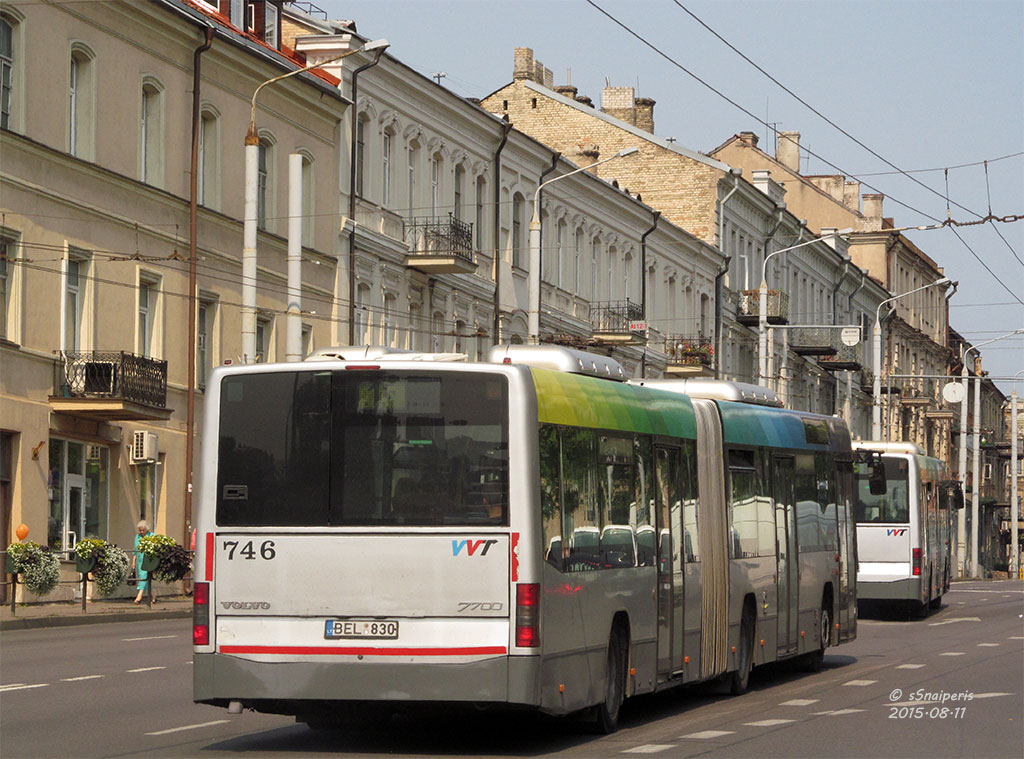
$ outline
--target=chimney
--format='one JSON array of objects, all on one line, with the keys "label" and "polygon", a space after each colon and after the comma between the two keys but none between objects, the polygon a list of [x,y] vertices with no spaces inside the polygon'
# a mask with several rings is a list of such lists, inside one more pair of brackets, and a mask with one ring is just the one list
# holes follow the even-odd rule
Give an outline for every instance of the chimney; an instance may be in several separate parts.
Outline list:
[{"label": "chimney", "polygon": [[636,122],[635,95],[633,87],[615,87],[607,86],[602,91],[601,110],[605,113],[635,126]]},{"label": "chimney", "polygon": [[572,100],[576,99],[578,92],[578,88],[572,85],[562,85],[554,87],[554,90],[558,93]]},{"label": "chimney", "polygon": [[771,199],[776,204],[784,204],[785,188],[780,184],[771,179],[771,172],[767,170],[754,170],[752,173],[752,184]]},{"label": "chimney", "polygon": [[547,68],[539,61],[535,61],[535,70],[534,81],[539,84],[550,89],[553,85],[553,72]]},{"label": "chimney", "polygon": [[592,99],[588,96],[584,95],[579,95],[574,99],[579,103],[587,106],[593,108],[593,103]]},{"label": "chimney", "polygon": [[844,185],[843,200],[844,205],[853,211],[860,212],[860,183],[856,181],[846,181]]},{"label": "chimney", "polygon": [[753,132],[749,131],[744,131],[739,133],[739,137],[742,141],[747,143],[753,147],[757,147],[759,139],[757,135]]},{"label": "chimney", "polygon": [[776,156],[776,160],[796,174],[800,174],[800,156],[799,147],[800,133],[794,131],[778,132]]},{"label": "chimney", "polygon": [[656,101],[650,98],[635,98],[635,126],[649,133],[654,133],[654,121],[653,112]]},{"label": "chimney", "polygon": [[532,48],[514,48],[514,63],[513,80],[534,80],[535,66]]},{"label": "chimney", "polygon": [[599,145],[591,143],[577,143],[564,152],[564,156],[580,167],[586,167],[590,166],[596,162],[600,155]]},{"label": "chimney", "polygon": [[880,231],[883,227],[882,210],[884,194],[863,194],[863,201],[864,231]]}]

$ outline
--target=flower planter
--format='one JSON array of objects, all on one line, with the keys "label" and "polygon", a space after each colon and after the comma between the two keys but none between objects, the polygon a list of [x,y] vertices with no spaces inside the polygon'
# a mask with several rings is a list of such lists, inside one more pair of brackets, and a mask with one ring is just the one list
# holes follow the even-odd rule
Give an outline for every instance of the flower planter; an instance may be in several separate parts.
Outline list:
[{"label": "flower planter", "polygon": [[157,569],[160,563],[161,558],[157,555],[143,554],[140,569],[143,571],[151,572]]},{"label": "flower planter", "polygon": [[88,557],[76,557],[75,567],[76,565],[76,571],[83,574],[87,574],[93,571],[96,566],[96,558],[92,556]]}]

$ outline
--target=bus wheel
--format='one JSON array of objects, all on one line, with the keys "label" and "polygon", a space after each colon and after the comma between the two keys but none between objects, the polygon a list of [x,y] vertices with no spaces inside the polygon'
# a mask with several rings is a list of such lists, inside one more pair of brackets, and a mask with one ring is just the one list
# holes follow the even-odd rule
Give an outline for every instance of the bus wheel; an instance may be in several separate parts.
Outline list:
[{"label": "bus wheel", "polygon": [[620,710],[624,697],[626,678],[626,659],[623,642],[623,637],[618,630],[614,630],[609,642],[607,657],[607,669],[605,693],[605,698],[603,702],[593,707],[593,726],[598,734],[610,734],[617,730]]},{"label": "bus wheel", "polygon": [[747,691],[751,672],[754,647],[755,627],[755,621],[749,607],[745,609],[741,620],[737,670],[731,673],[730,680],[730,692],[735,695],[741,695]]},{"label": "bus wheel", "polygon": [[808,670],[812,672],[819,672],[823,669],[825,650],[828,646],[830,642],[831,624],[831,613],[829,605],[823,605],[820,614],[819,645],[818,649],[806,655],[806,665]]}]

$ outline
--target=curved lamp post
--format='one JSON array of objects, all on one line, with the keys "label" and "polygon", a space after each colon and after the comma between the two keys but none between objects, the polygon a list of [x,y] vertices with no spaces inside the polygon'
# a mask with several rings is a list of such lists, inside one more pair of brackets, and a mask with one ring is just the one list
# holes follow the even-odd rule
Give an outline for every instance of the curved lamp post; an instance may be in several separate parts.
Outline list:
[{"label": "curved lamp post", "polygon": [[762,263],[762,277],[759,288],[758,321],[758,383],[762,384],[768,377],[768,363],[767,310],[768,288],[766,280],[767,263],[773,256],[800,248],[827,239],[851,233],[853,229],[848,228],[840,230],[835,230],[825,235],[820,236],[789,247],[774,251],[765,256]]},{"label": "curved lamp post", "polygon": [[539,200],[541,190],[547,185],[613,160],[637,153],[639,149],[635,147],[630,147],[604,159],[553,178],[540,184],[535,192],[533,202],[533,212],[529,228],[529,267],[528,342],[535,345],[539,344],[541,275],[541,226]]},{"label": "curved lamp post", "polygon": [[950,284],[951,280],[947,277],[943,277],[931,283],[881,301],[876,308],[876,318],[874,322],[872,337],[873,357],[873,368],[874,374],[873,383],[872,420],[872,440],[881,440],[881,385],[880,381],[881,367],[881,338],[880,311],[884,305],[931,287]]},{"label": "curved lamp post", "polygon": [[257,207],[259,139],[255,124],[256,97],[264,87],[292,76],[335,62],[355,53],[369,51],[388,46],[387,39],[379,39],[365,44],[337,56],[290,71],[261,83],[255,90],[251,100],[250,122],[245,138],[245,161],[242,274],[242,351],[244,363],[254,363],[256,356],[256,290],[257,268]]}]

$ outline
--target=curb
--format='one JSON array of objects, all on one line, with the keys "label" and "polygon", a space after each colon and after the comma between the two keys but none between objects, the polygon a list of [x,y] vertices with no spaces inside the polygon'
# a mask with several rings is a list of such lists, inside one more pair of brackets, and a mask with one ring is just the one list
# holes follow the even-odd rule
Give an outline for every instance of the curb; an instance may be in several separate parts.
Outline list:
[{"label": "curb", "polygon": [[191,618],[192,614],[192,609],[182,609],[145,612],[126,612],[85,614],[74,616],[52,616],[19,618],[0,620],[0,631],[61,627],[103,623],[142,621]]}]

